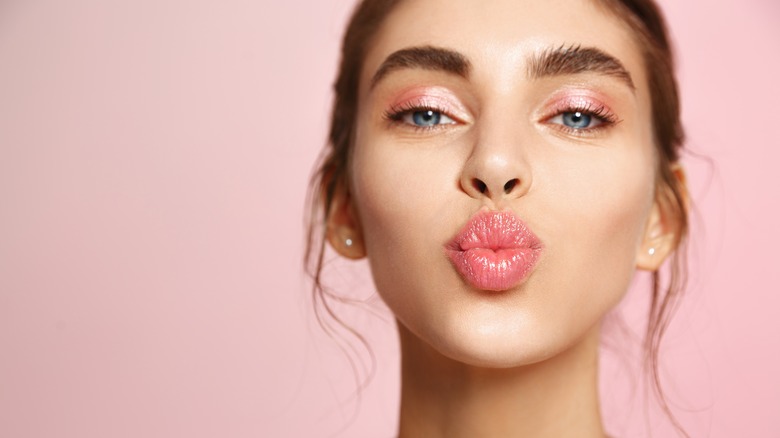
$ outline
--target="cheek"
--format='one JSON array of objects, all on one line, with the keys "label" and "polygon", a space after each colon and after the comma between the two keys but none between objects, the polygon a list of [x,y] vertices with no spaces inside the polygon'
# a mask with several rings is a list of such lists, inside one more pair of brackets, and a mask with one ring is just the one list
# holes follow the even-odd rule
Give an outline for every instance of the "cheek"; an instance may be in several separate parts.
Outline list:
[{"label": "cheek", "polygon": [[[413,303],[433,299],[431,295],[417,294],[412,300],[409,295],[419,288],[419,279],[436,280],[436,276],[448,270],[443,247],[450,237],[452,225],[448,223],[459,216],[452,198],[457,194],[458,156],[457,142],[439,146],[432,144],[421,148],[420,144],[413,145],[389,139],[377,134],[365,135],[358,133],[352,163],[352,192],[359,216],[369,261],[375,283],[380,294],[398,317],[416,313]],[[443,285],[443,279],[432,284]],[[448,153],[441,153],[445,146]]]},{"label": "cheek", "polygon": [[368,120],[359,120],[351,166],[351,187],[363,228],[369,254],[380,251],[384,248],[416,243],[414,237],[425,236],[426,241],[439,237],[443,245],[450,236],[437,234],[435,225],[462,215],[455,207],[458,197],[460,172],[469,153],[467,136],[433,136],[425,141],[415,138],[406,139],[401,135],[388,132],[388,128],[374,125]]},{"label": "cheek", "polygon": [[569,222],[571,226],[564,228],[564,233],[571,236],[573,242],[581,241],[597,247],[620,245],[634,248],[637,243],[652,201],[653,189],[652,165],[641,154],[629,153],[613,159],[600,161],[590,165],[583,163],[563,177],[559,177],[559,184],[566,187],[558,198],[558,211],[555,216]]},{"label": "cheek", "polygon": [[396,234],[413,234],[418,229],[413,225],[428,222],[436,213],[437,205],[442,203],[442,198],[447,195],[442,189],[443,182],[447,180],[450,173],[446,165],[432,156],[408,150],[380,139],[370,142],[357,145],[353,159],[352,188],[369,252],[384,245],[398,243]]},{"label": "cheek", "polygon": [[554,289],[568,291],[568,309],[573,317],[564,319],[576,324],[578,315],[589,315],[583,320],[599,318],[618,302],[627,290],[635,270],[636,255],[652,203],[654,190],[654,170],[651,146],[647,145],[640,148],[628,148],[617,151],[604,151],[603,159],[579,160],[565,171],[559,169],[549,172],[556,177],[557,196],[551,196],[545,204],[545,216],[549,218],[550,237],[547,243],[548,268],[552,272],[558,272],[562,275],[547,277],[556,283]]}]

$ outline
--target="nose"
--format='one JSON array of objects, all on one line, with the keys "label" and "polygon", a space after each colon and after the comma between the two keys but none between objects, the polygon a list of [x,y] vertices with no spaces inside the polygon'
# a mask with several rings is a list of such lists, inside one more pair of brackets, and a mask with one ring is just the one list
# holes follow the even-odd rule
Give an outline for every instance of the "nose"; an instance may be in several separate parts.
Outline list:
[{"label": "nose", "polygon": [[493,203],[502,203],[523,196],[531,186],[532,178],[531,169],[526,156],[527,151],[523,149],[520,132],[508,133],[494,132],[480,135],[463,169],[459,183],[464,191],[473,198],[489,200]]}]

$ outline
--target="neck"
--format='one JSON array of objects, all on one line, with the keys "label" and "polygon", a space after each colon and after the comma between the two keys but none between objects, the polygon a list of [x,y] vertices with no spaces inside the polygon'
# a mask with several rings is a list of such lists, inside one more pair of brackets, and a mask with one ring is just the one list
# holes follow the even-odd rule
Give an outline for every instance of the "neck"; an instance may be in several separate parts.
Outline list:
[{"label": "neck", "polygon": [[402,353],[402,387],[399,437],[450,437],[455,438],[479,436],[490,437],[605,437],[599,411],[597,381],[598,327],[594,328],[579,342],[556,356],[535,364],[506,369],[492,369],[470,366],[450,359],[442,355],[398,323]]}]

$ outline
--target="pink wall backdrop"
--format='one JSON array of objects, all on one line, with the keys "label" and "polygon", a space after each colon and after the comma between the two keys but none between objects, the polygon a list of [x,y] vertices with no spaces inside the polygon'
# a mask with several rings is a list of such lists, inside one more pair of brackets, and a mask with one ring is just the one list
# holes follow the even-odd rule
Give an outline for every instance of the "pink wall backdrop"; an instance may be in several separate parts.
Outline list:
[{"label": "pink wall backdrop", "polygon": [[[369,300],[364,309],[347,310],[347,317],[371,340],[377,372],[357,403],[351,393],[354,374],[337,346],[317,329],[301,268],[304,202],[309,172],[324,141],[339,38],[352,0],[294,1],[195,1],[11,0],[0,2],[0,437],[392,437],[398,404],[397,349],[392,319],[374,297],[365,263],[331,261],[329,267],[334,284]],[[693,437],[780,437],[780,288],[778,284],[780,204],[780,136],[777,105],[780,100],[780,8],[774,0],[663,1],[679,51],[685,121],[693,154],[686,158],[696,207],[691,288],[665,342],[663,371],[671,407]],[[674,436],[651,402],[625,403],[641,373],[625,365],[630,346],[605,351],[605,415],[613,435],[631,437]],[[640,319],[641,288],[635,289],[623,310],[627,320]]]}]

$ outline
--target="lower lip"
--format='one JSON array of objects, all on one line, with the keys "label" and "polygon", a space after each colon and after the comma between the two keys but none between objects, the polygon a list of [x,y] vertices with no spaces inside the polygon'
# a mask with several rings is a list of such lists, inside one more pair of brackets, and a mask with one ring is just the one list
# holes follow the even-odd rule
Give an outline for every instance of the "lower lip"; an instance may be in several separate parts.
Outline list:
[{"label": "lower lip", "polygon": [[493,291],[502,291],[510,289],[518,285],[529,276],[535,265],[538,257],[537,252],[530,248],[522,248],[500,249],[495,250],[484,248],[474,248],[464,251],[448,250],[448,254],[461,276],[470,284],[479,289]]}]

